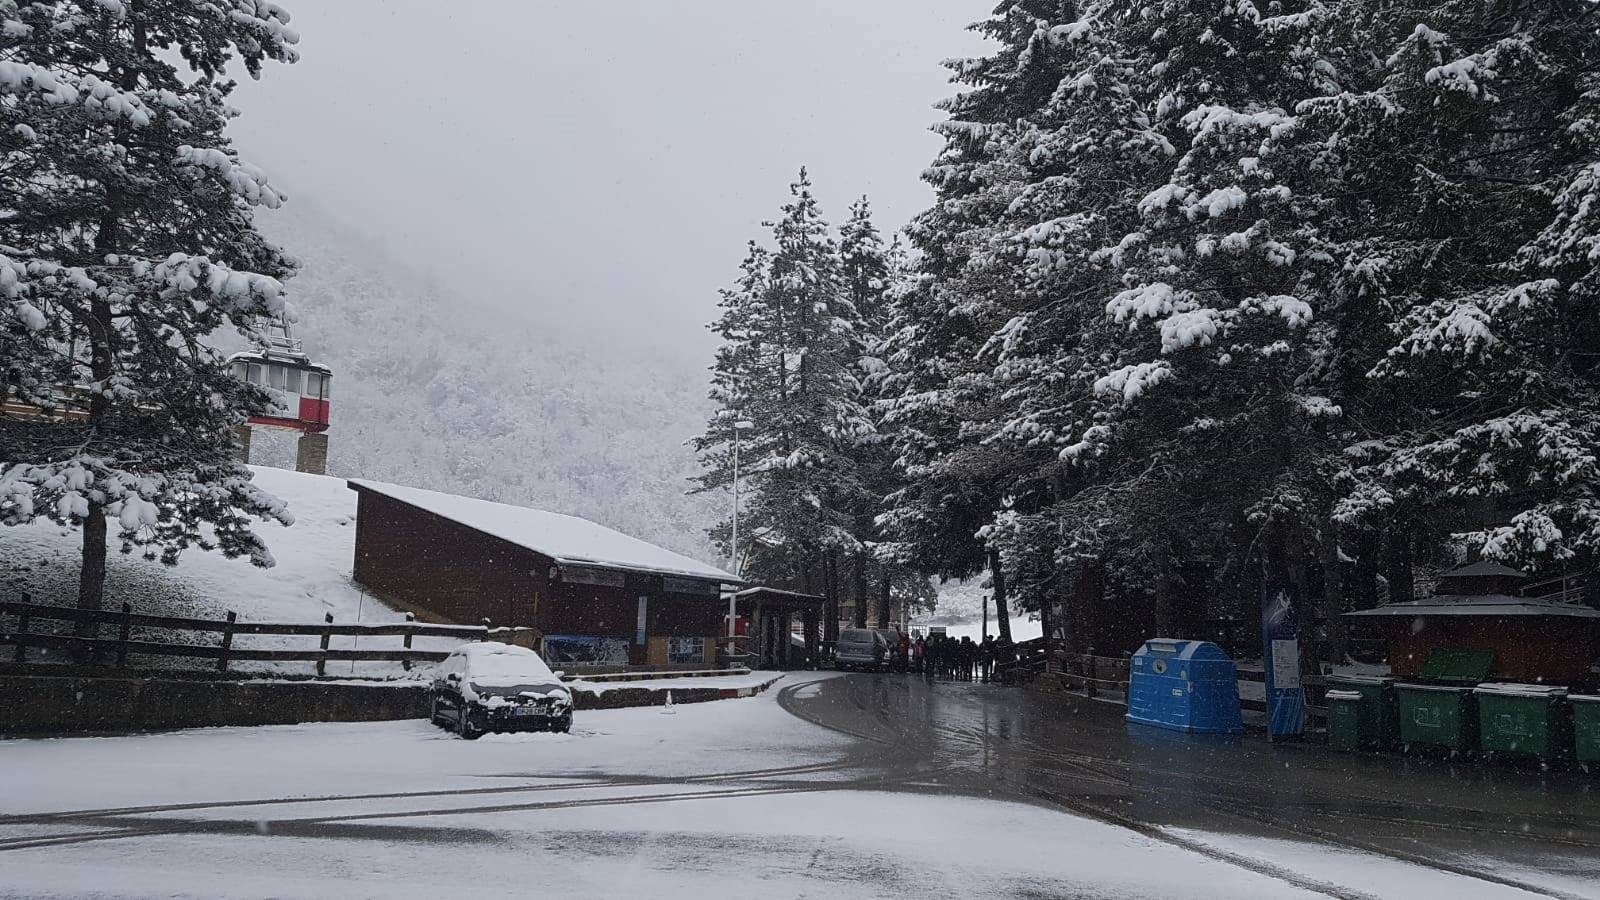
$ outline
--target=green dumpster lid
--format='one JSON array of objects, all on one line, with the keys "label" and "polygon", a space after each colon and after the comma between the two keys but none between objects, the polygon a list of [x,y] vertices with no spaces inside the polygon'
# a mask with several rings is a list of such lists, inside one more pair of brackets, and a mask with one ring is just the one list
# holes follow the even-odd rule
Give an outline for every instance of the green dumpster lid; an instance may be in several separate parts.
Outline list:
[{"label": "green dumpster lid", "polygon": [[1395,685],[1398,691],[1417,691],[1451,693],[1461,695],[1470,694],[1475,688],[1471,685],[1433,684],[1402,683]]},{"label": "green dumpster lid", "polygon": [[1329,701],[1363,701],[1364,695],[1358,691],[1354,691],[1330,689],[1325,692],[1325,699]]},{"label": "green dumpster lid", "polygon": [[1600,695],[1583,695],[1573,694],[1568,697],[1569,701],[1584,703],[1600,703]]},{"label": "green dumpster lid", "polygon": [[1328,676],[1329,683],[1337,683],[1371,685],[1388,685],[1393,684],[1397,681],[1393,676],[1360,674],[1336,674]]},{"label": "green dumpster lid", "polygon": [[1488,651],[1448,648],[1439,648],[1431,651],[1419,673],[1419,679],[1446,684],[1475,684],[1485,680],[1493,666],[1494,654]]},{"label": "green dumpster lid", "polygon": [[1514,683],[1486,683],[1478,685],[1475,689],[1475,693],[1505,696],[1515,696],[1544,699],[1567,696],[1567,688],[1560,686],[1518,684]]}]

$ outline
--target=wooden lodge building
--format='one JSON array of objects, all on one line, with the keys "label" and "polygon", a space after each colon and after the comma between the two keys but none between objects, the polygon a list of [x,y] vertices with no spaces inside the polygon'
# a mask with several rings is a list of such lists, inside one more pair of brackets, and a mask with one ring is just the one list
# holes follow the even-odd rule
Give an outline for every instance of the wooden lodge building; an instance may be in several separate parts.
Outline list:
[{"label": "wooden lodge building", "polygon": [[577,517],[397,485],[351,479],[347,485],[359,495],[353,579],[379,597],[426,620],[449,623],[525,626],[538,630],[540,651],[552,668],[646,666],[653,668],[704,668],[717,660],[717,637],[726,631],[723,585],[739,585],[738,579],[725,571]]},{"label": "wooden lodge building", "polygon": [[1388,660],[1394,675],[1404,679],[1417,678],[1431,651],[1447,649],[1476,650],[1492,654],[1491,680],[1590,688],[1600,685],[1600,611],[1582,603],[1524,596],[1522,590],[1528,579],[1524,573],[1490,562],[1479,562],[1447,572],[1440,580],[1433,596],[1345,614],[1344,619],[1381,632],[1388,645]]}]

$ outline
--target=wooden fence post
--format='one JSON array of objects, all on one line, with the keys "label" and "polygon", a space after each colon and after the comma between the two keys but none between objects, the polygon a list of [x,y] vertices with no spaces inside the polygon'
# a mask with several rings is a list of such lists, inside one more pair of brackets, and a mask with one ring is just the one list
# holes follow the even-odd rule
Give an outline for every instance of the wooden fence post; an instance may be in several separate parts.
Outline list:
[{"label": "wooden fence post", "polygon": [[218,671],[227,672],[228,656],[234,635],[233,627],[237,618],[236,612],[230,610],[226,615],[226,623],[224,627],[221,646],[221,653],[218,659],[217,667]]},{"label": "wooden fence post", "polygon": [[26,652],[26,637],[31,618],[26,613],[19,613],[14,654],[14,661],[18,663],[25,662]]},{"label": "wooden fence post", "polygon": [[119,623],[118,644],[116,656],[118,668],[125,668],[127,664],[128,650],[128,645],[131,635],[131,617],[132,607],[130,603],[125,602],[121,604],[121,619]]},{"label": "wooden fence post", "polygon": [[[321,654],[316,664],[317,676],[325,676],[328,651],[331,639],[331,628],[326,628],[322,631],[320,646]],[[325,624],[330,627],[334,620],[332,613],[325,613]]]},{"label": "wooden fence post", "polygon": [[[403,642],[404,649],[409,651],[413,645],[413,630],[408,630],[404,633]],[[403,670],[410,671],[413,665],[411,659],[408,657],[402,660]],[[408,624],[415,622],[415,614],[408,612],[405,615],[405,620]]]},{"label": "wooden fence post", "polygon": [[490,635],[490,631],[492,627],[491,620],[487,617],[481,619],[484,631],[480,639],[481,642],[488,642]]}]

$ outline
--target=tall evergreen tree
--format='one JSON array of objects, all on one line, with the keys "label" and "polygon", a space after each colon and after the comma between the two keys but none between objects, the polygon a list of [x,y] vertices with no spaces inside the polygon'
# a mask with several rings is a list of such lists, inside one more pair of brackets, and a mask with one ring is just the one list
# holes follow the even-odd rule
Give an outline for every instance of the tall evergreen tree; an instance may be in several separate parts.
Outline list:
[{"label": "tall evergreen tree", "polygon": [[1048,101],[1059,85],[1058,44],[1051,39],[1054,25],[1072,21],[1068,0],[1008,0],[972,29],[1000,45],[992,55],[946,63],[964,90],[941,105],[950,118],[936,127],[946,144],[923,178],[936,190],[936,205],[915,218],[906,231],[920,255],[916,280],[896,302],[891,330],[885,421],[894,432],[897,461],[908,483],[894,494],[879,521],[894,541],[884,549],[899,562],[934,575],[966,577],[988,567],[993,571],[1001,637],[1010,641],[1003,563],[992,525],[1017,494],[1038,491],[1038,468],[1029,449],[986,440],[984,423],[993,421],[1001,409],[991,368],[981,355],[991,336],[1005,323],[995,296],[1012,290],[992,253],[1006,211],[1022,186],[1021,174],[1002,147],[1019,120]]},{"label": "tall evergreen tree", "polygon": [[1592,349],[1600,335],[1595,253],[1600,227],[1593,211],[1599,162],[1600,45],[1589,4],[1578,2],[1473,4],[1456,2],[1435,5],[1359,3],[1341,7],[1346,30],[1368,48],[1349,91],[1306,106],[1301,116],[1307,159],[1337,191],[1338,204],[1329,210],[1330,252],[1343,275],[1335,284],[1345,305],[1360,310],[1362,327],[1343,335],[1366,391],[1364,439],[1350,447],[1340,519],[1366,527],[1421,519],[1420,532],[1440,540],[1455,534],[1472,550],[1512,565],[1551,569],[1593,566],[1600,554],[1600,421],[1600,372]]},{"label": "tall evergreen tree", "polygon": [[0,230],[0,329],[6,336],[5,393],[50,415],[0,421],[0,518],[11,526],[42,516],[81,527],[84,543],[79,605],[92,608],[102,604],[108,518],[116,520],[125,552],[138,546],[172,564],[185,547],[217,548],[268,566],[271,554],[249,527],[252,516],[292,521],[282,504],[251,486],[249,470],[232,460],[235,426],[266,405],[264,393],[231,378],[222,356],[205,342],[221,328],[255,339],[265,318],[285,313],[281,279],[293,271],[293,262],[254,231],[252,208],[278,206],[284,199],[260,170],[239,160],[224,132],[232,117],[230,66],[258,77],[266,61],[293,62],[298,38],[284,9],[263,0],[46,0],[24,3],[0,0],[0,148],[4,184]]},{"label": "tall evergreen tree", "polygon": [[[779,218],[772,226],[772,248],[752,247],[737,288],[724,292],[722,317],[712,327],[725,339],[714,369],[712,398],[718,405],[706,432],[695,443],[706,469],[698,481],[701,491],[731,485],[733,441],[741,440],[750,495],[740,528],[748,528],[749,576],[768,582],[796,584],[826,593],[830,601],[825,640],[835,637],[841,556],[862,549],[853,529],[853,504],[859,503],[860,481],[850,451],[873,427],[858,403],[854,348],[854,309],[841,281],[839,252],[813,194],[808,174],[803,169]],[[713,529],[713,536],[725,543],[731,535],[731,521]],[[740,420],[754,424],[748,433],[735,437]]]}]

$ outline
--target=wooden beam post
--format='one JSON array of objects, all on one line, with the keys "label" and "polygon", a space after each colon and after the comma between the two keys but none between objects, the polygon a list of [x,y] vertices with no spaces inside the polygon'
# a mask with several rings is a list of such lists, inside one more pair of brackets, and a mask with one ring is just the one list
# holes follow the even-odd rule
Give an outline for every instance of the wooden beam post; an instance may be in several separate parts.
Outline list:
[{"label": "wooden beam post", "polygon": [[[404,635],[403,640],[403,645],[405,650],[411,650],[413,645],[413,630],[407,630]],[[410,671],[412,667],[412,660],[408,657],[402,660],[403,670]],[[408,624],[415,622],[415,614],[408,612],[405,615],[405,620]]]},{"label": "wooden beam post", "polygon": [[[326,671],[327,657],[331,639],[331,629],[325,628],[321,634],[320,645],[321,654],[316,663],[317,676],[324,676]],[[330,627],[334,620],[332,613],[325,613],[325,624]]]},{"label": "wooden beam post", "polygon": [[226,620],[222,633],[221,652],[217,661],[217,670],[223,672],[227,671],[228,657],[234,635],[233,627],[237,618],[237,613],[229,610],[226,615]]},{"label": "wooden beam post", "polygon": [[[25,613],[19,613],[16,638],[16,643],[14,651],[14,661],[18,663],[25,662],[26,654],[26,639],[30,622],[30,616]],[[28,603],[30,598],[27,594],[23,594],[22,603]]]},{"label": "wooden beam post", "polygon": [[127,667],[128,645],[131,634],[131,616],[132,608],[130,603],[124,601],[121,605],[121,619],[119,623],[118,644],[116,659],[116,665],[120,668]]}]

